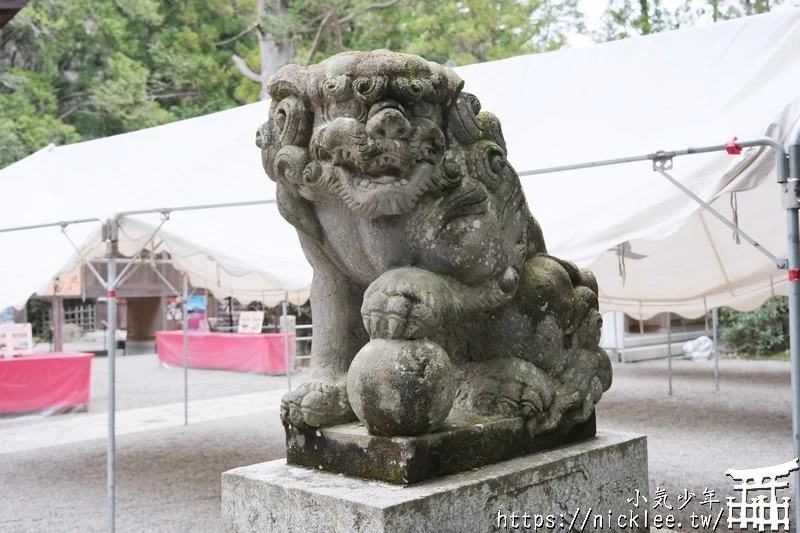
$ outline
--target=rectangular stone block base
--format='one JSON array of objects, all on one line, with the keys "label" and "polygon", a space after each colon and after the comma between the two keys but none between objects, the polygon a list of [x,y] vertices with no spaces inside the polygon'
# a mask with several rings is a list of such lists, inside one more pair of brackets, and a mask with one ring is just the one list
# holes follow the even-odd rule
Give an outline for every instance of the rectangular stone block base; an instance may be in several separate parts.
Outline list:
[{"label": "rectangular stone block base", "polygon": [[442,428],[436,432],[414,437],[383,437],[370,435],[362,423],[354,423],[317,430],[287,427],[287,464],[357,477],[404,485],[415,484],[426,480],[470,470],[490,464],[592,438],[596,433],[595,413],[588,420],[574,426],[567,433],[552,433],[531,437],[529,427],[522,418],[487,417],[478,422],[450,417]]},{"label": "rectangular stone block base", "polygon": [[390,533],[533,531],[535,526],[540,530],[581,531],[648,531],[640,511],[626,500],[648,492],[646,441],[644,437],[599,431],[593,439],[405,487],[286,465],[283,459],[227,471],[222,475],[222,514],[224,529],[227,533],[310,532],[341,533]]}]

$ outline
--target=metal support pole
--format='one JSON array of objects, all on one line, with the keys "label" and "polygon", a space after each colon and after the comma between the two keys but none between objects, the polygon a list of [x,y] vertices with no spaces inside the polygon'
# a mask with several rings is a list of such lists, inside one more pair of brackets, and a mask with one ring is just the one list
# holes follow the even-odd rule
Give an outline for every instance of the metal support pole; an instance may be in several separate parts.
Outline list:
[{"label": "metal support pole", "polygon": [[108,260],[107,298],[108,312],[108,328],[107,332],[108,344],[107,352],[108,364],[108,393],[109,397],[108,414],[107,476],[108,518],[110,533],[114,533],[115,529],[115,413],[116,409],[115,370],[117,315],[117,298],[116,294],[117,266],[116,260],[118,236],[118,228],[116,219],[112,218],[108,222],[107,250]]},{"label": "metal support pole", "polygon": [[669,386],[668,395],[672,396],[673,392],[672,379],[673,378],[672,374],[671,353],[671,323],[672,321],[671,312],[667,312],[667,343],[668,375],[668,380]]},{"label": "metal support pole", "polygon": [[708,203],[704,201],[673,177],[661,168],[656,167],[655,170],[702,207],[728,227],[740,237],[746,241],[776,264],[777,268],[786,268],[784,260],[776,256],[757,242],[748,234],[743,231],[736,225],[731,222],[723,215],[718,212]]},{"label": "metal support pole", "polygon": [[718,340],[718,308],[714,307],[712,311],[713,345],[714,365],[715,391],[719,391],[719,370],[718,363],[719,359]]},{"label": "metal support pole", "polygon": [[183,356],[184,378],[184,425],[188,425],[188,319],[189,317],[188,310],[189,290],[188,277],[185,272],[182,274],[183,292],[183,307],[182,311],[183,321]]},{"label": "metal support pole", "polygon": [[150,237],[142,245],[127,264],[125,266],[120,274],[120,279],[124,279],[131,268],[137,268],[141,265],[137,261],[145,250],[148,244],[152,243],[161,228],[169,218],[169,213],[162,213],[162,218],[160,223],[152,233]]},{"label": "metal support pole", "polygon": [[[798,228],[798,184],[800,180],[800,126],[798,126],[790,138],[793,144],[789,146],[789,175],[787,197],[784,204],[786,208],[789,293],[790,345],[792,401],[792,422],[794,445],[796,457],[800,457],[800,382],[800,316],[800,281],[798,277],[800,266],[800,232]],[[800,483],[795,479],[795,528],[800,527]]]},{"label": "metal support pole", "polygon": [[176,296],[180,296],[181,292],[176,289],[164,275],[155,265],[151,265],[152,270],[159,278]]},{"label": "metal support pole", "polygon": [[282,303],[283,330],[284,342],[284,358],[288,390],[292,391],[291,378],[291,374],[289,350],[289,333],[287,309],[287,302],[285,298]]},{"label": "metal support pole", "polygon": [[82,260],[87,269],[92,273],[102,287],[108,289],[108,284],[106,280],[104,280],[92,263],[92,261],[88,259],[81,249],[71,240],[66,230],[67,226],[62,223],[61,228],[62,233]]},{"label": "metal support pole", "polygon": [[[723,144],[700,147],[690,147],[685,149],[662,151],[635,156],[618,158],[568,165],[517,172],[520,177],[534,175],[592,168],[644,161],[653,161],[680,156],[725,151],[728,147]],[[783,152],[783,146],[775,139],[768,137],[761,137],[748,140],[737,141],[736,145],[743,148],[770,146],[779,152]]]},{"label": "metal support pole", "polygon": [[51,318],[53,352],[63,352],[63,334],[64,312],[63,297],[56,294],[54,294],[52,298],[52,307]]}]

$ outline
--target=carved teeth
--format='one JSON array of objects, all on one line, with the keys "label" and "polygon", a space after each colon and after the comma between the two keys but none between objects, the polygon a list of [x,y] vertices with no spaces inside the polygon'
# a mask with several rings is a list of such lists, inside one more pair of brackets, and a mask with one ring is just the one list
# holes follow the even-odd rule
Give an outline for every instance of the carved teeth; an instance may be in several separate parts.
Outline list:
[{"label": "carved teeth", "polygon": [[373,189],[377,188],[377,184],[373,182],[371,182],[368,184],[368,188],[371,189]]},{"label": "carved teeth", "polygon": [[366,179],[362,179],[360,183],[361,186],[364,187],[368,187],[369,183],[370,182]]},{"label": "carved teeth", "polygon": [[406,179],[404,178],[400,180],[400,184],[403,185],[408,185],[409,181]]}]

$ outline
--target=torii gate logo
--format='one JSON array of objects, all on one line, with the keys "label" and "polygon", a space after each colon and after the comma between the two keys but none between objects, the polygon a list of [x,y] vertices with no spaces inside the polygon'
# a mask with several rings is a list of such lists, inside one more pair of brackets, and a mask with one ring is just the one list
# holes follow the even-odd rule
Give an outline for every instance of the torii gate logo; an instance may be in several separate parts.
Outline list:
[{"label": "torii gate logo", "polygon": [[[734,491],[742,491],[742,500],[738,501],[732,497],[727,497],[728,519],[728,528],[732,529],[735,524],[741,530],[747,529],[751,526],[759,531],[765,531],[766,526],[772,531],[778,531],[780,525],[784,531],[789,531],[789,497],[783,497],[779,503],[776,490],[788,488],[788,480],[778,481],[779,479],[788,477],[790,473],[799,469],[798,459],[783,464],[755,469],[729,469],[725,473],[741,484],[734,484]],[[763,493],[756,496],[752,495],[769,490],[769,501]]]}]

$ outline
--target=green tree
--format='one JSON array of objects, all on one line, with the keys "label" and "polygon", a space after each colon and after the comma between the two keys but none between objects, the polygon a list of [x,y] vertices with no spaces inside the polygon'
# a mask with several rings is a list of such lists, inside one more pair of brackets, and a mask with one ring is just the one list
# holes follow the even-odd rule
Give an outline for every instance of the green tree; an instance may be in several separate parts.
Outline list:
[{"label": "green tree", "polygon": [[[701,22],[714,22],[770,12],[773,7],[790,3],[786,0],[684,0],[683,4],[673,9],[667,8],[662,0],[608,0],[602,18],[601,27],[593,32],[595,41],[600,42],[622,39],[637,35],[645,35],[695,25]],[[796,6],[799,0],[791,0]]]},{"label": "green tree", "polygon": [[0,93],[0,168],[26,156],[33,151],[50,143],[60,144],[78,141],[81,137],[73,126],[65,123],[57,115],[57,101],[48,83],[34,73],[15,68],[0,75],[0,87],[4,88],[4,93]]},{"label": "green tree", "polygon": [[383,48],[419,54],[433,61],[459,65],[563,47],[568,34],[583,30],[582,16],[577,7],[578,0],[311,0],[182,0],[168,3],[155,0],[39,0],[29,3],[0,33],[0,168],[51,143],[65,143],[107,136],[221,110],[259,99],[268,77],[286,62],[314,63],[341,51]]},{"label": "green tree", "polygon": [[523,2],[516,0],[462,0],[458,2],[447,0],[387,0],[383,2],[372,2],[361,0],[332,0],[297,2],[283,1],[269,5],[260,0],[261,22],[252,24],[231,38],[241,40],[256,38],[259,44],[250,48],[248,57],[233,56],[233,60],[246,79],[253,81],[262,89],[271,75],[284,64],[291,62],[310,64],[345,50],[362,50],[383,48],[420,55],[430,60],[455,65],[462,65],[523,54],[556,49],[566,44],[566,36],[570,33],[584,31],[583,17],[577,7],[578,0],[531,0]]},{"label": "green tree", "polygon": [[694,22],[694,16],[691,6],[693,0],[688,0],[681,6],[672,10],[664,6],[662,0],[609,0],[602,16],[601,28],[594,32],[594,39],[599,42],[610,41],[628,38],[637,35],[646,35],[679,28],[683,26],[690,25]]},{"label": "green tree", "polygon": [[0,118],[2,142],[0,146],[0,168],[40,148],[48,142],[68,142],[105,136],[223,109],[249,101],[247,91],[237,91],[242,81],[230,61],[231,52],[218,46],[219,40],[242,26],[237,14],[252,6],[252,0],[223,0],[168,2],[149,0],[41,0],[27,5],[0,33]]},{"label": "green tree", "polygon": [[788,298],[784,296],[779,296],[769,300],[762,306],[752,311],[746,312],[741,312],[728,308],[722,309],[720,313],[720,337],[722,341],[738,352],[753,355],[770,355],[788,348],[789,338],[789,321]]}]

